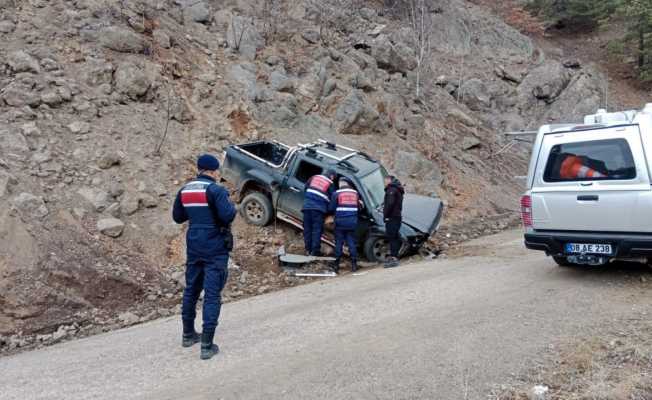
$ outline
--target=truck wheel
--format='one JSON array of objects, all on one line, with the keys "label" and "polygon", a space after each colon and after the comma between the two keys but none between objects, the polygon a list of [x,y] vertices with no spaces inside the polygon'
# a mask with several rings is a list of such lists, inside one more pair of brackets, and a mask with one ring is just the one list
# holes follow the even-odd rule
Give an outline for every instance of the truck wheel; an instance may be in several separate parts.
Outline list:
[{"label": "truck wheel", "polygon": [[560,256],[553,256],[553,259],[558,266],[563,267],[572,267],[576,265],[574,264],[569,262],[566,257]]},{"label": "truck wheel", "polygon": [[258,226],[265,226],[271,221],[273,214],[273,208],[271,202],[267,196],[259,192],[252,192],[245,196],[240,205],[241,216],[250,224]]},{"label": "truck wheel", "polygon": [[389,254],[389,245],[387,241],[384,237],[377,236],[373,236],[366,239],[363,248],[364,254],[367,260],[371,262],[384,262]]}]

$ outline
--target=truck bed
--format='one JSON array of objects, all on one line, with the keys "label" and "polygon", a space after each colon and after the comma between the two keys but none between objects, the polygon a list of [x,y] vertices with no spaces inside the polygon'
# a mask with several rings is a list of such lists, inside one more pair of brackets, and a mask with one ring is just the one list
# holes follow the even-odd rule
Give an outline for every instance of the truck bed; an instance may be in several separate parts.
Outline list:
[{"label": "truck bed", "polygon": [[281,166],[289,151],[289,147],[283,144],[277,142],[263,141],[233,146],[262,160],[275,166]]}]

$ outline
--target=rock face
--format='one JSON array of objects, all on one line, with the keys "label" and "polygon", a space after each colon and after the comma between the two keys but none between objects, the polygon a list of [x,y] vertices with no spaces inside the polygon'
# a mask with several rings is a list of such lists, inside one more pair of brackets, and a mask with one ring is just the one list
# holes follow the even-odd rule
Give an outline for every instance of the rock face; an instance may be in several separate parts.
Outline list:
[{"label": "rock face", "polygon": [[470,79],[462,84],[462,86],[458,89],[460,92],[461,101],[465,103],[471,110],[478,111],[491,107],[491,97],[487,88],[481,79]]},{"label": "rock face", "polygon": [[553,61],[549,61],[536,68],[528,74],[522,82],[518,89],[522,98],[533,98],[550,103],[554,101],[566,88],[571,80],[571,76],[567,69],[565,69],[561,63]]},{"label": "rock face", "polygon": [[85,81],[88,85],[93,86],[99,86],[103,84],[110,84],[112,80],[113,73],[115,69],[114,65],[110,63],[101,61],[88,62],[84,67]]},{"label": "rock face", "polygon": [[120,220],[116,218],[107,218],[98,220],[97,225],[97,230],[103,234],[110,237],[115,238],[119,237],[122,233],[124,229],[124,223]]},{"label": "rock face", "polygon": [[195,22],[200,23],[206,23],[210,22],[211,18],[211,11],[209,5],[204,1],[192,1],[184,10],[184,12],[189,19]]},{"label": "rock face", "polygon": [[29,150],[25,137],[21,133],[16,130],[0,130],[0,149],[7,151],[12,151],[25,152]]},{"label": "rock face", "polygon": [[404,74],[416,68],[416,61],[414,57],[414,53],[408,47],[401,43],[394,44],[387,35],[381,35],[373,41],[372,48],[372,55],[375,59],[379,68],[384,69],[391,73],[394,72],[399,72]]},{"label": "rock face", "polygon": [[131,99],[136,100],[145,95],[151,84],[150,80],[140,67],[132,63],[122,63],[116,70],[114,76],[115,84],[117,91],[126,95]]},{"label": "rock face", "polygon": [[352,90],[349,94],[341,103],[336,112],[335,116],[338,132],[344,134],[367,134],[376,132],[379,128],[379,113],[367,102],[363,92],[356,90]]},{"label": "rock face", "polygon": [[422,182],[437,186],[441,183],[441,173],[438,167],[432,162],[417,154],[403,150],[394,152],[394,158],[393,169],[402,180],[413,179],[415,178]]},{"label": "rock face", "polygon": [[284,74],[279,71],[273,71],[270,76],[269,83],[270,87],[274,90],[282,92],[292,92],[294,88],[294,82]]},{"label": "rock face", "polygon": [[100,35],[100,43],[105,47],[115,51],[127,53],[142,53],[146,50],[147,45],[143,37],[136,33],[125,28],[114,26],[103,29]]},{"label": "rock face", "polygon": [[32,86],[18,81],[14,81],[5,87],[2,94],[2,99],[9,105],[15,107],[22,107],[27,105],[33,107],[37,107],[41,101],[40,95],[34,91]]}]

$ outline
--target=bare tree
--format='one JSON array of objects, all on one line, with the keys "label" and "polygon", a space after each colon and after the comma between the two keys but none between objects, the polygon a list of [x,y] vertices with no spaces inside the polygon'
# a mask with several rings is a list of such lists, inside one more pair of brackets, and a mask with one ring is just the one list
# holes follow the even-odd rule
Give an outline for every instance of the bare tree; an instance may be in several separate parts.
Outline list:
[{"label": "bare tree", "polygon": [[171,102],[172,88],[168,83],[167,104],[167,108],[165,128],[163,133],[154,153],[155,155],[159,155],[162,147],[167,137],[168,133],[169,124],[171,119]]},{"label": "bare tree", "polygon": [[433,24],[427,0],[408,0],[406,6],[407,16],[411,35],[410,40],[410,44],[415,54],[416,68],[416,98],[420,97],[421,82],[423,73],[428,69],[428,63],[431,52],[431,43]]},{"label": "bare tree", "polygon": [[[229,41],[229,45],[234,51],[239,52],[244,37],[249,27],[250,23],[243,17],[239,17],[233,16],[231,19],[230,28],[231,40]],[[252,17],[251,24],[253,24],[253,15]],[[228,33],[227,36],[228,39]]]},{"label": "bare tree", "polygon": [[275,38],[278,33],[278,28],[279,20],[281,17],[282,11],[281,6],[281,0],[262,0],[262,7],[261,17],[262,21],[262,33],[266,44],[268,44]]}]

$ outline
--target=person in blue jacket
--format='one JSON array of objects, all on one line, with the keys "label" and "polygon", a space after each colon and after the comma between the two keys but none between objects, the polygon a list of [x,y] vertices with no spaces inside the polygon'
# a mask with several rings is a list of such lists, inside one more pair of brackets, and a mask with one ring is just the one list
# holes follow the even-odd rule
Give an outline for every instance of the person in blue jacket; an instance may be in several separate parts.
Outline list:
[{"label": "person in blue jacket", "polygon": [[[229,254],[233,247],[233,237],[231,233],[230,226],[236,215],[236,209],[229,199],[229,192],[215,181],[218,177],[219,161],[213,155],[200,155],[197,162],[198,176],[183,186],[176,196],[173,208],[173,220],[179,224],[189,221],[186,239],[187,248],[186,285],[183,295],[182,310],[182,320],[183,326],[182,347],[190,347],[201,340],[200,359],[209,359],[219,352],[219,347],[213,341],[221,309],[221,292],[227,282]],[[196,315],[196,306],[202,290],[204,291],[203,316],[203,328],[201,336],[193,329]]]},{"label": "person in blue jacket", "polygon": [[304,239],[305,249],[308,254],[314,256],[321,256],[321,238],[323,231],[324,221],[329,208],[330,199],[333,192],[333,184],[336,174],[334,170],[329,170],[324,174],[316,175],[310,178],[306,184],[304,192],[304,201],[302,209],[303,217]]},{"label": "person in blue jacket", "polygon": [[335,254],[336,260],[333,265],[333,270],[338,273],[343,250],[344,242],[348,246],[351,259],[351,272],[357,271],[357,254],[356,231],[358,223],[358,214],[360,206],[360,197],[351,181],[343,177],[339,179],[339,190],[332,194],[330,205],[330,212],[334,213],[335,227]]}]

